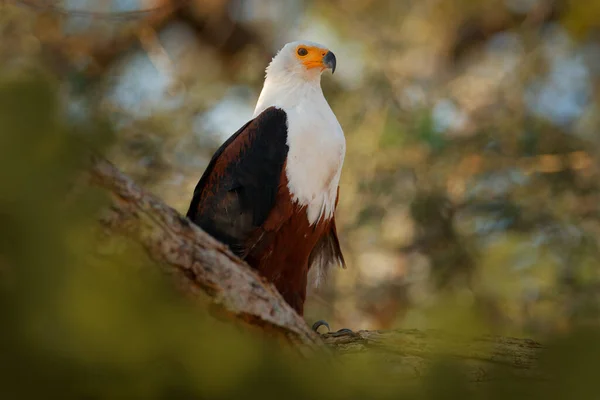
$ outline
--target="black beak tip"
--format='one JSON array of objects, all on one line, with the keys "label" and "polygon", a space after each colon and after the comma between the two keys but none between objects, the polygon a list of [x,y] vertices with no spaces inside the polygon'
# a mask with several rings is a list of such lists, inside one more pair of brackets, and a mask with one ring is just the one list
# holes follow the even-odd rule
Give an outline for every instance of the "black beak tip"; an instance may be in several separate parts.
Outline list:
[{"label": "black beak tip", "polygon": [[323,59],[324,65],[332,70],[332,75],[335,71],[336,67],[336,58],[334,54],[330,51],[328,51],[328,52]]}]

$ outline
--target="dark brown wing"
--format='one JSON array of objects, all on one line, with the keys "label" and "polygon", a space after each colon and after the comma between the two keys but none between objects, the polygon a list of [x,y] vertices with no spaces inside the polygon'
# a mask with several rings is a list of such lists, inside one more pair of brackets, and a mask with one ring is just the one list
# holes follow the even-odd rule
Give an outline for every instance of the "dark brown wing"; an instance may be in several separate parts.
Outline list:
[{"label": "dark brown wing", "polygon": [[241,257],[246,253],[249,239],[265,221],[274,207],[282,173],[288,152],[287,139],[287,114],[282,110],[271,106],[242,127],[223,144],[214,155],[195,189],[187,215],[191,220],[212,236],[229,246],[235,254]]}]

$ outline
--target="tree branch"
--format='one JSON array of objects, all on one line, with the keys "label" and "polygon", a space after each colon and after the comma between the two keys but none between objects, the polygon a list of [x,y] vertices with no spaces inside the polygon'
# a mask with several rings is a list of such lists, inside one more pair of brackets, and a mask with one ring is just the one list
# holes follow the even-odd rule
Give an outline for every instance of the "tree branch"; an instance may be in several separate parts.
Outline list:
[{"label": "tree branch", "polygon": [[434,330],[423,331],[417,330],[398,330],[394,331],[360,331],[350,335],[338,336],[331,334],[323,335],[324,342],[333,348],[342,360],[351,360],[367,353],[375,359],[394,366],[386,370],[396,378],[416,378],[423,375],[433,362],[441,356],[454,360],[462,361],[469,380],[479,382],[490,381],[509,376],[534,380],[545,379],[537,369],[539,356],[543,348],[542,345],[532,340],[497,336],[467,337]]},{"label": "tree branch", "polygon": [[305,322],[285,301],[273,285],[265,281],[241,260],[231,253],[227,247],[203,231],[173,209],[165,205],[158,199],[139,188],[132,180],[121,173],[110,163],[100,158],[95,158],[90,174],[92,184],[108,191],[112,198],[112,205],[101,218],[102,225],[112,233],[121,234],[140,243],[165,272],[174,277],[179,288],[192,297],[207,295],[211,297],[221,313],[247,326],[257,328],[296,349],[303,355],[308,356],[320,350],[328,351],[318,336],[309,328]]},{"label": "tree branch", "polygon": [[521,378],[542,378],[536,368],[541,345],[531,340],[488,336],[477,338],[467,338],[436,331],[405,330],[401,331],[362,331],[342,335],[326,334],[321,337],[313,332],[299,315],[295,313],[273,286],[264,280],[226,247],[155,197],[145,192],[106,160],[96,157],[89,175],[89,183],[106,191],[111,195],[112,204],[100,218],[103,228],[113,235],[123,235],[139,243],[166,273],[174,278],[178,287],[193,298],[210,297],[221,315],[273,337],[306,357],[332,349],[339,360],[352,360],[366,353],[374,357],[369,360],[380,360],[393,366],[385,371],[395,377],[412,378],[420,376],[439,355],[463,361],[469,378],[474,381],[488,381],[507,374]]}]

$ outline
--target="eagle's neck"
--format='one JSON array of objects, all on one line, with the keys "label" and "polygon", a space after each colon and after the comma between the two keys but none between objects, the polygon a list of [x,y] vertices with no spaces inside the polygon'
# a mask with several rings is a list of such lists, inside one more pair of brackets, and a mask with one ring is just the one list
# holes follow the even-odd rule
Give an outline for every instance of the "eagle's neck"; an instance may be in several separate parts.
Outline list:
[{"label": "eagle's neck", "polygon": [[267,78],[256,107],[254,117],[269,107],[274,106],[285,111],[287,118],[287,133],[288,155],[286,163],[286,173],[288,180],[288,188],[295,202],[300,206],[305,206],[309,223],[314,224],[320,220],[332,218],[334,212],[340,175],[346,148],[345,139],[342,129],[324,96],[319,81],[307,81],[295,79],[279,80]]},{"label": "eagle's neck", "polygon": [[309,102],[326,103],[320,84],[320,78],[309,80],[305,80],[293,75],[288,77],[267,76],[255,108],[253,118],[258,115],[267,108],[273,106],[283,109],[289,109]]}]

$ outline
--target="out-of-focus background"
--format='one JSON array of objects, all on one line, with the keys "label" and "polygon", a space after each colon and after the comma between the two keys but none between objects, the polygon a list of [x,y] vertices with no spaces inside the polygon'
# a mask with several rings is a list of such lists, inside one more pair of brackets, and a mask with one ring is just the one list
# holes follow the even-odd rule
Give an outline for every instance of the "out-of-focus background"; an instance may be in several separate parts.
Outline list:
[{"label": "out-of-focus background", "polygon": [[[60,111],[70,124],[81,123],[100,137],[105,130],[90,127],[89,118],[107,117],[113,133],[105,154],[126,174],[184,214],[195,185],[216,148],[250,118],[263,81],[264,67],[284,43],[302,38],[328,45],[338,58],[336,74],[323,74],[323,89],[346,134],[347,152],[341,180],[337,225],[348,269],[332,271],[326,284],[311,292],[306,311],[307,320],[327,319],[334,329],[438,328],[483,331],[542,338],[583,326],[598,326],[600,314],[600,189],[599,185],[600,1],[534,0],[314,0],[6,0],[0,3],[0,61],[3,73],[18,77],[25,71],[41,71],[52,77]],[[52,96],[42,90],[40,97],[29,92],[32,106],[5,117],[16,117],[39,135],[18,139],[25,150],[39,144],[39,155],[56,154],[61,141],[50,139],[45,129],[49,114],[36,114]],[[0,200],[24,205],[7,194],[26,187],[23,200],[44,202],[54,178],[45,175],[30,187],[25,184],[28,169],[3,166],[4,184],[22,172],[16,186],[6,186]],[[35,205],[23,211],[24,218],[55,217]],[[34,171],[45,164],[32,164],[13,150],[14,159]],[[102,331],[102,324],[91,318],[84,332]],[[6,96],[0,113],[19,103]],[[46,232],[47,226],[30,221],[32,232]],[[86,314],[85,300],[71,316]],[[29,258],[46,252],[21,249]],[[12,136],[5,124],[2,141]]]},{"label": "out-of-focus background", "polygon": [[35,52],[66,78],[61,87],[68,99],[70,118],[77,119],[90,110],[91,103],[108,113],[118,128],[109,158],[139,183],[184,214],[195,185],[216,148],[250,118],[263,81],[264,69],[275,52],[288,41],[304,39],[325,43],[338,57],[338,71],[322,76],[324,91],[344,130],[348,141],[337,220],[348,269],[333,271],[326,285],[311,294],[306,313],[308,319],[327,319],[337,327],[368,329],[433,326],[446,319],[453,324],[462,318],[476,318],[497,329],[528,335],[564,330],[574,323],[596,323],[600,310],[598,153],[600,120],[598,105],[600,65],[600,3],[552,0],[353,1],[265,0],[170,0],[39,1],[30,0],[5,4],[2,13],[2,58],[8,67],[16,68]]}]

